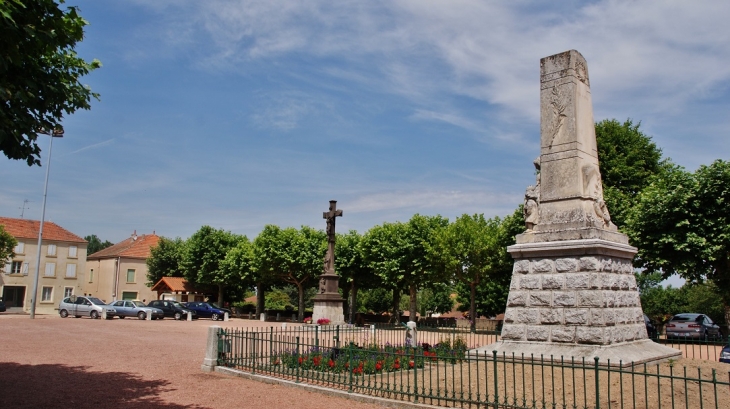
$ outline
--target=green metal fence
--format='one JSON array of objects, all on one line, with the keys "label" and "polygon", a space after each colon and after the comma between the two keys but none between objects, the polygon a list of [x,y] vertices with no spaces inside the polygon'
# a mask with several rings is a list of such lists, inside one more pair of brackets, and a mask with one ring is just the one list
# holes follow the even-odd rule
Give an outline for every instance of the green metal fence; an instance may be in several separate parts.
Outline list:
[{"label": "green metal fence", "polygon": [[218,364],[248,372],[384,398],[450,407],[487,408],[716,408],[730,408],[730,365],[707,361],[690,361],[698,365],[679,367],[675,361],[652,365],[598,365],[598,359],[587,361],[563,357],[499,355],[495,353],[469,354],[469,350],[479,345],[487,345],[499,339],[496,333],[476,333],[451,329],[439,330],[418,328],[418,345],[404,345],[404,329],[397,327],[375,328],[354,328],[333,326],[303,327],[288,328],[224,329],[219,332],[219,349]]}]

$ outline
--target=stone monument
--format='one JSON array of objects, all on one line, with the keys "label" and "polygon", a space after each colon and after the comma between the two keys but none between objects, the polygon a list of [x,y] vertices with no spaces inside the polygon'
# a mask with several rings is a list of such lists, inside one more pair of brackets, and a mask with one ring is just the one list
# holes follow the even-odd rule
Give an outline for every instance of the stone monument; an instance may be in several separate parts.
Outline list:
[{"label": "stone monument", "polygon": [[342,210],[336,210],[336,200],[330,200],[329,211],[323,213],[323,217],[327,222],[326,232],[328,239],[328,246],[324,262],[324,272],[320,277],[319,286],[319,290],[313,299],[314,303],[312,320],[315,324],[320,318],[325,318],[330,320],[330,324],[345,324],[343,309],[344,299],[339,295],[338,288],[339,277],[335,272],[334,262],[335,258],[335,244],[336,240],[335,229],[335,223],[336,217],[341,217],[343,214]]},{"label": "stone monument", "polygon": [[648,339],[632,264],[637,249],[629,245],[627,236],[619,232],[612,222],[604,200],[598,161],[589,79],[586,61],[578,51],[572,50],[541,59],[540,63],[541,85],[541,153],[534,163],[538,173],[536,184],[527,188],[524,208],[527,231],[517,236],[515,244],[507,249],[515,260],[502,333],[501,341],[478,349],[480,353],[496,351],[511,356],[539,359],[584,359],[588,362],[599,356],[599,364],[624,365],[658,361],[682,356],[680,351],[660,345]]}]

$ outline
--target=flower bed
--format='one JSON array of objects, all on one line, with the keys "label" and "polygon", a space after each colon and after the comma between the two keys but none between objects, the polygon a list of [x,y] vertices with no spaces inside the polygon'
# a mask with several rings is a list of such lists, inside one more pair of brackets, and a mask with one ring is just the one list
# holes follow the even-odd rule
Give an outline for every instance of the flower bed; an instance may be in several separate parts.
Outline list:
[{"label": "flower bed", "polygon": [[444,341],[432,346],[427,343],[417,347],[386,345],[382,347],[375,345],[360,347],[353,343],[343,348],[320,348],[314,347],[305,352],[287,351],[271,358],[271,363],[292,369],[297,368],[336,373],[344,373],[351,372],[355,375],[373,374],[423,368],[427,362],[444,361],[454,364],[464,358],[466,351],[466,344],[458,337],[454,342]]}]

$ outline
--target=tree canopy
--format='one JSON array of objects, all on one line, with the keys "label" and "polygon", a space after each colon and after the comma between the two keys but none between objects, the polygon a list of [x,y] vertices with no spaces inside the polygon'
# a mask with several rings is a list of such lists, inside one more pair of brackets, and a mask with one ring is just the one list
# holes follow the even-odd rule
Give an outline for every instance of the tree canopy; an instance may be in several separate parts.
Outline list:
[{"label": "tree canopy", "polygon": [[5,0],[0,2],[0,97],[3,102],[0,106],[0,149],[8,158],[26,161],[29,166],[40,165],[40,149],[36,141],[39,132],[62,129],[61,122],[64,114],[70,114],[79,109],[90,109],[91,97],[98,99],[98,95],[79,82],[80,78],[101,66],[99,60],[88,62],[78,56],[75,50],[76,44],[84,39],[84,27],[89,23],[79,15],[77,7],[67,7],[62,10],[60,6],[64,0]]},{"label": "tree canopy", "polygon": [[6,232],[3,225],[0,225],[0,263],[3,263],[0,267],[4,267],[7,260],[15,256],[14,252],[14,248],[17,244],[16,240],[13,236]]},{"label": "tree canopy", "polygon": [[203,226],[187,240],[182,260],[182,265],[184,276],[188,281],[197,285],[215,286],[218,290],[218,304],[223,305],[224,292],[227,286],[231,286],[240,284],[240,278],[227,269],[223,268],[222,263],[228,251],[237,245],[240,240],[248,240],[243,236],[238,236],[221,229],[215,229],[209,226]]},{"label": "tree canopy", "polygon": [[182,265],[183,257],[185,250],[185,243],[181,238],[169,239],[161,236],[158,244],[150,249],[151,253],[146,262],[148,268],[147,279],[147,285],[151,287],[163,277],[184,277],[184,270]]},{"label": "tree canopy", "polygon": [[103,242],[94,234],[90,235],[83,238],[88,242],[87,251],[87,256],[109,247],[114,244],[107,240]]},{"label": "tree canopy", "polygon": [[640,123],[634,124],[631,118],[622,123],[614,119],[606,119],[595,124],[600,171],[604,187],[604,199],[611,214],[612,221],[620,228],[624,226],[627,213],[633,202],[633,198],[647,186],[653,177],[664,174],[671,166],[671,161],[662,158],[662,152],[651,139],[640,130]]}]

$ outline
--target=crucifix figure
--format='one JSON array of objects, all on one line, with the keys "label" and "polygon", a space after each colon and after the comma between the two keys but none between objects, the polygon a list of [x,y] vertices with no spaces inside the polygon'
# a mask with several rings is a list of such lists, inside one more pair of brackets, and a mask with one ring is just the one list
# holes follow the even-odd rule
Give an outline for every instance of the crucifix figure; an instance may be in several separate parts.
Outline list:
[{"label": "crucifix figure", "polygon": [[323,218],[326,219],[327,223],[326,233],[328,237],[328,247],[324,264],[324,274],[335,274],[334,267],[334,257],[336,236],[335,233],[335,227],[336,217],[341,217],[343,214],[342,210],[337,210],[336,207],[337,200],[330,200],[329,212],[323,212]]}]

